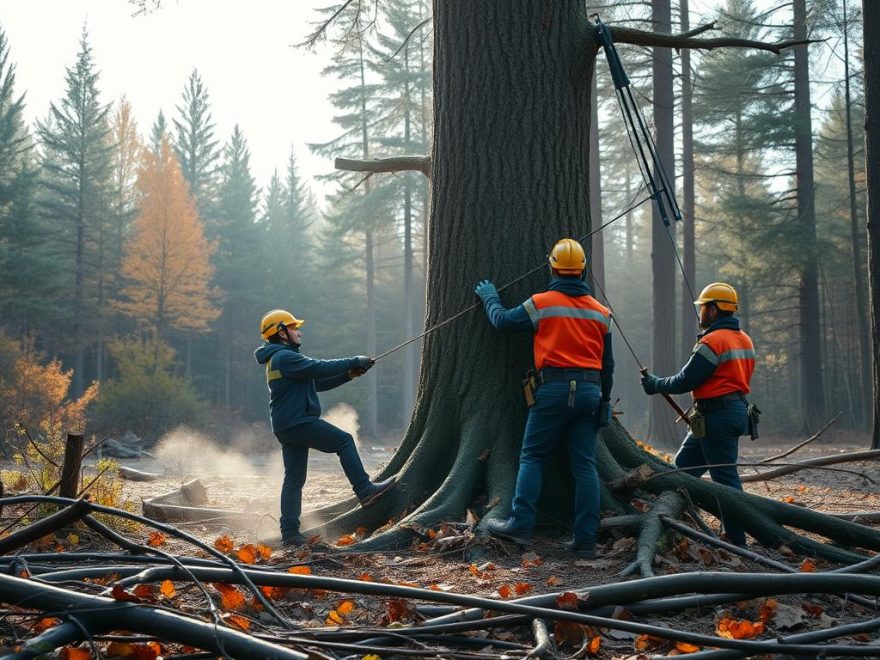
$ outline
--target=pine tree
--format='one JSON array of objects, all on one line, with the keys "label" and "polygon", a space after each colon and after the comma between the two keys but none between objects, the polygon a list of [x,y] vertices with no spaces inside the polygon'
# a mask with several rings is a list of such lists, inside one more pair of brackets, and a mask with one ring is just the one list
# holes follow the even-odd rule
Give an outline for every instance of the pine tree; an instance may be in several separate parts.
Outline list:
[{"label": "pine tree", "polygon": [[85,353],[89,346],[93,320],[96,307],[95,288],[98,241],[108,222],[111,167],[112,135],[108,120],[109,106],[102,104],[97,86],[99,75],[95,68],[87,33],[84,28],[76,63],[66,70],[67,93],[60,103],[51,103],[49,119],[37,124],[44,151],[43,165],[45,197],[41,200],[42,212],[57,230],[54,237],[65,279],[59,298],[71,322],[69,349],[73,356],[74,373],[72,390],[75,397],[83,393],[85,378]]},{"label": "pine tree", "polygon": [[214,137],[214,123],[210,112],[209,95],[197,70],[193,69],[184,89],[181,104],[176,107],[177,115],[173,120],[175,131],[174,147],[184,176],[197,203],[199,212],[203,219],[208,220],[212,204],[215,200],[217,167],[219,157],[218,142]]},{"label": "pine tree", "polygon": [[168,136],[168,130],[167,123],[163,111],[160,110],[152,126],[150,136],[150,147],[154,153],[158,154],[161,148],[162,139]]},{"label": "pine tree", "polygon": [[122,290],[122,298],[117,304],[124,313],[153,329],[155,348],[159,351],[170,329],[206,331],[219,313],[213,301],[217,294],[210,286],[214,273],[210,258],[214,248],[207,240],[191,194],[169,143],[166,139],[161,142],[158,155],[144,149],[137,184],[140,195],[132,237],[127,241],[121,270],[126,283]]}]

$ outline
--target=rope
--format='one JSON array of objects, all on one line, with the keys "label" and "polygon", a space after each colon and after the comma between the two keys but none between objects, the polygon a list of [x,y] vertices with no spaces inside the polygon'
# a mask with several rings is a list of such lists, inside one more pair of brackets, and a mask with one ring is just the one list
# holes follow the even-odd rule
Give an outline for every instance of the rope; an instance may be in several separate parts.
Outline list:
[{"label": "rope", "polygon": [[[467,313],[482,306],[482,301],[469,306],[452,316],[430,327],[418,335],[404,341],[385,352],[372,359],[377,361],[418,340],[453,322]],[[648,195],[596,229],[577,239],[582,242],[625,216],[653,197]],[[546,261],[509,282],[497,288],[499,292],[526,278],[546,266]],[[634,197],[640,193],[644,185],[643,183],[636,192]]]}]

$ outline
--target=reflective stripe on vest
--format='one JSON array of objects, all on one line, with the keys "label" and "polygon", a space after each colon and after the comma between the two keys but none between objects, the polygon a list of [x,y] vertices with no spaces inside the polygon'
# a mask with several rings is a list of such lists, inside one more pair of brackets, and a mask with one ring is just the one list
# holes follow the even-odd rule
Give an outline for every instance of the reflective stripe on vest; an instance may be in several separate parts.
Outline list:
[{"label": "reflective stripe on vest", "polygon": [[531,296],[523,305],[536,330],[533,347],[536,368],[553,367],[567,367],[601,370],[605,335],[610,332],[612,321],[610,311],[589,295],[571,297],[556,290]]},{"label": "reflective stripe on vest", "polygon": [[272,357],[266,362],[266,375],[267,383],[271,382],[272,380],[281,379],[282,375],[280,370],[275,370],[271,369]]},{"label": "reflective stripe on vest", "polygon": [[695,347],[694,352],[709,360],[716,368],[709,378],[692,392],[694,399],[703,399],[712,398],[736,392],[746,394],[750,392],[750,380],[754,369],[756,356],[751,339],[745,332],[728,329],[720,329],[703,336]]}]

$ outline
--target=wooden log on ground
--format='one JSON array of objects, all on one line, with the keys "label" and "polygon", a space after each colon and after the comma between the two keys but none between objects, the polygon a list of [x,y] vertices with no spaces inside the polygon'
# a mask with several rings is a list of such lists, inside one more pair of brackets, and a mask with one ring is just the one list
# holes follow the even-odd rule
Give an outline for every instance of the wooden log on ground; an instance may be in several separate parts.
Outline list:
[{"label": "wooden log on ground", "polygon": [[121,478],[128,480],[142,482],[146,482],[158,480],[161,476],[160,474],[142,471],[126,466],[119,466],[118,470]]},{"label": "wooden log on ground", "polygon": [[143,501],[143,514],[148,517],[161,522],[201,522],[227,525],[237,528],[244,528],[252,526],[255,518],[254,513],[232,512],[227,510],[197,506],[208,502],[207,489],[198,479],[186,483],[179,488],[159,496]]}]

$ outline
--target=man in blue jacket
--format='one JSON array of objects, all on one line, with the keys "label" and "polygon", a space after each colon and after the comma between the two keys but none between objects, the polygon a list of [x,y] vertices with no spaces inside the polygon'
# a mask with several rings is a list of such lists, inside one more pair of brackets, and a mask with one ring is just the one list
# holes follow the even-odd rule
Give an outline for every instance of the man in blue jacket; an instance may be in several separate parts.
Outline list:
[{"label": "man in blue jacket", "polygon": [[376,483],[370,481],[351,435],[320,418],[321,410],[317,392],[332,389],[366,373],[375,362],[367,356],[329,360],[318,360],[303,355],[299,352],[302,335],[299,328],[304,322],[285,310],[275,309],[264,315],[260,325],[260,334],[266,342],[254,352],[257,362],[265,366],[267,382],[270,393],[270,416],[272,429],[281,445],[285,472],[281,493],[280,531],[283,545],[300,545],[307,542],[300,532],[300,517],[302,505],[302,489],[306,479],[309,449],[313,448],[326,453],[336,453],[345,474],[362,506],[368,506],[394,486],[394,476]]}]

